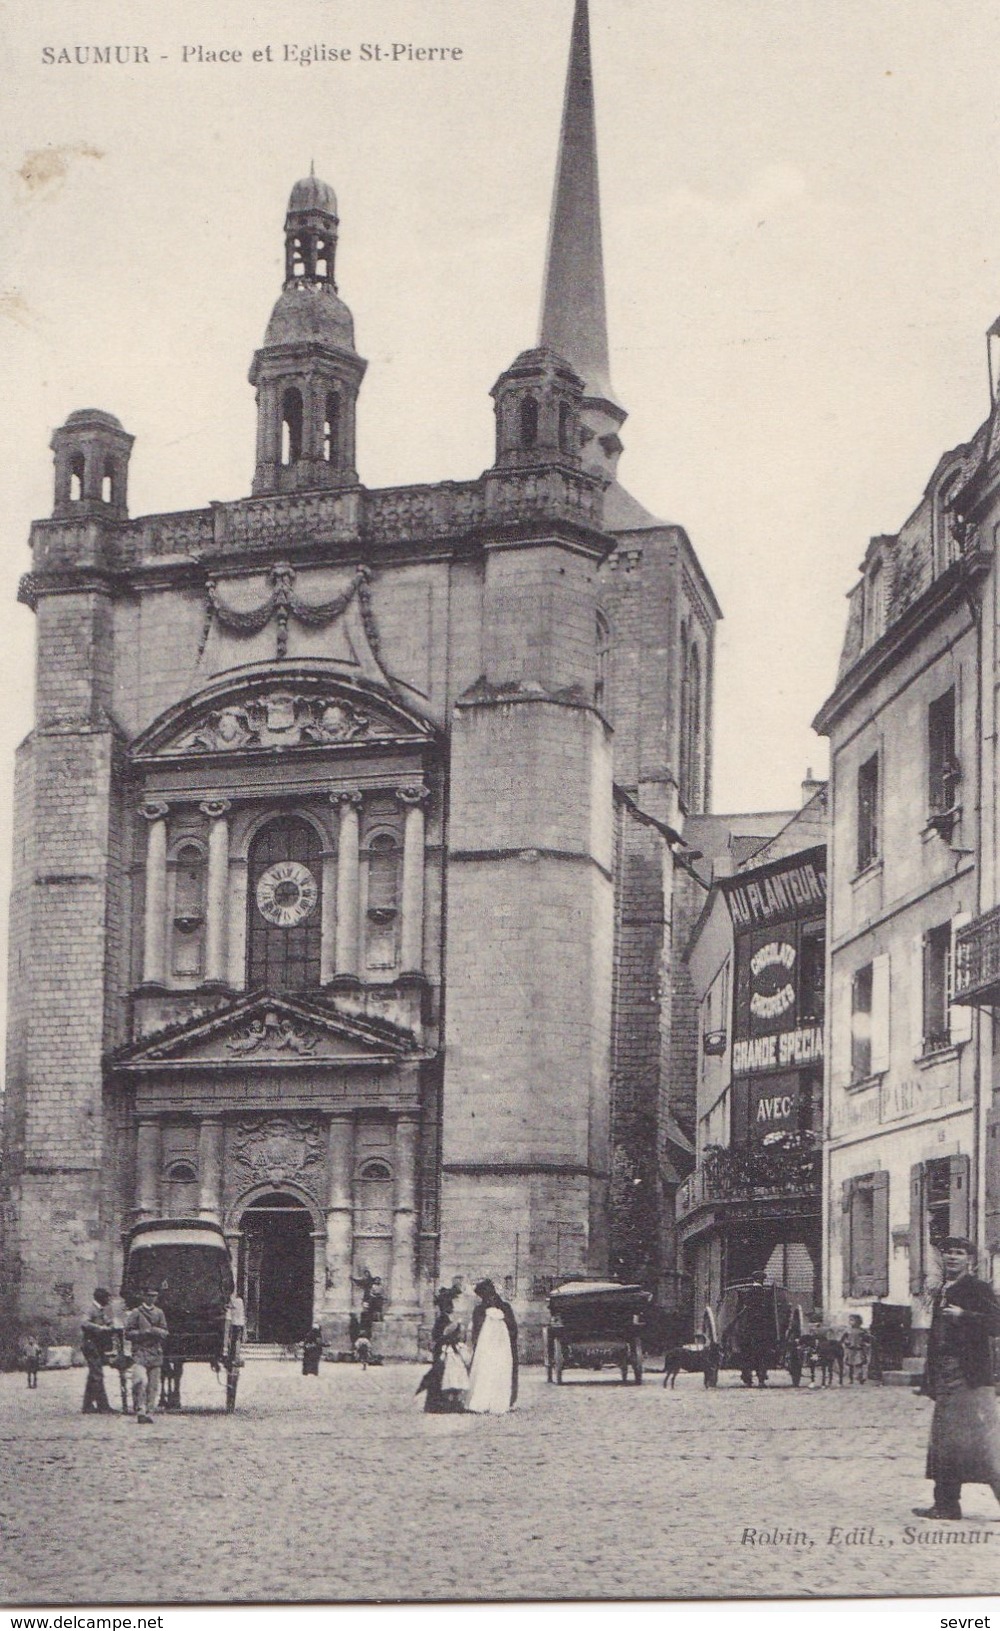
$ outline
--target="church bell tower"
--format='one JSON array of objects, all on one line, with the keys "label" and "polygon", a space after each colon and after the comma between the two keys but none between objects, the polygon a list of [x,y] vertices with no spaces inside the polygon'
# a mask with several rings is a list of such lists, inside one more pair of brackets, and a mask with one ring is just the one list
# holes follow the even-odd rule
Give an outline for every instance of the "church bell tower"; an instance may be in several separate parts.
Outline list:
[{"label": "church bell tower", "polygon": [[357,396],[367,364],[355,351],[353,317],[338,295],[334,272],[339,220],[334,189],[311,173],[292,188],[285,220],[285,282],[269,321],[263,345],[255,354],[248,379],[257,389],[258,419],[256,469],[252,489],[254,496],[356,485],[355,434]]}]

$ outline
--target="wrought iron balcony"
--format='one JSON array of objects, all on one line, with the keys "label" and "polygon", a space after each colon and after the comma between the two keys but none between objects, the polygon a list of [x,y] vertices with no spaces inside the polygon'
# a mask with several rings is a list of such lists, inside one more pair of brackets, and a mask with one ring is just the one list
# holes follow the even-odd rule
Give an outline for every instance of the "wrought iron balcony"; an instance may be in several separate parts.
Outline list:
[{"label": "wrought iron balcony", "polygon": [[1000,1005],[1000,907],[995,907],[956,932],[954,954],[954,975],[952,1001],[957,1004],[976,1005]]},{"label": "wrought iron balcony", "polygon": [[784,1199],[819,1196],[821,1180],[821,1157],[812,1134],[805,1133],[790,1134],[780,1143],[761,1150],[738,1147],[711,1147],[705,1151],[700,1165],[677,1190],[676,1214],[679,1225],[704,1207],[750,1202],[763,1204]]}]

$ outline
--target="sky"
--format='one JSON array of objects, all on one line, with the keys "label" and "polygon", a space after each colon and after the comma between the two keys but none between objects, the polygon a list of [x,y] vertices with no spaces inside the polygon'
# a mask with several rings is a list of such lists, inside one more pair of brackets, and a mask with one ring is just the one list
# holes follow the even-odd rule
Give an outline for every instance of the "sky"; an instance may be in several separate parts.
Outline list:
[{"label": "sky", "polygon": [[[13,603],[31,520],[52,510],[51,430],[84,405],[113,411],[136,438],[130,473],[131,514],[190,508],[247,494],[254,461],[255,400],[245,373],[283,279],[283,213],[291,184],[314,164],[340,198],[339,284],[369,366],[359,402],[358,469],[367,486],[475,477],[493,458],[492,383],[519,350],[534,343],[573,0],[283,0],[278,4],[49,0],[7,8],[2,203],[8,229],[0,256],[0,446],[1,768],[31,724],[32,614]],[[1000,7],[932,0],[590,0],[613,386],[629,412],[619,476],[647,508],[686,528],[722,606],[715,703],[714,806],[721,811],[794,807],[807,769],[824,774],[827,754],[809,724],[834,682],[849,590],[870,535],[899,530],[944,449],[968,439],[989,408],[984,332],[1000,311],[1000,196],[997,189]],[[141,45],[150,62],[80,66],[44,63],[45,46]],[[461,61],[362,61],[362,44],[459,47]],[[350,61],[284,61],[285,47],[349,49]],[[9,852],[9,802],[0,779],[0,868]],[[240,62],[196,61],[197,49],[244,53]]]}]

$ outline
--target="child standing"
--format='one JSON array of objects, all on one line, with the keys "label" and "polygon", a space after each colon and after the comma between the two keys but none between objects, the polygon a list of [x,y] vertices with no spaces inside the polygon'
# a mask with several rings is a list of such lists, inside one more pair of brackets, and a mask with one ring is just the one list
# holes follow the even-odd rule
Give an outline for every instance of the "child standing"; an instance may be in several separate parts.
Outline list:
[{"label": "child standing", "polygon": [[28,1389],[37,1389],[38,1381],[38,1376],[42,1355],[41,1345],[33,1334],[28,1334],[24,1341],[24,1357]]},{"label": "child standing", "polygon": [[852,1385],[856,1379],[861,1386],[866,1381],[871,1349],[871,1334],[863,1328],[861,1314],[851,1314],[849,1318],[849,1326],[842,1338],[842,1342],[849,1380]]}]

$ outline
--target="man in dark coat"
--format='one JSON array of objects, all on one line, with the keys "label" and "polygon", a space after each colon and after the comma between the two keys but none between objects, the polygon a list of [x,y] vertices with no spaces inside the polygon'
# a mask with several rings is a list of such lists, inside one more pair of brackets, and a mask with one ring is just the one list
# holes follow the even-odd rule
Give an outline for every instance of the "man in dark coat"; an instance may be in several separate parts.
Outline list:
[{"label": "man in dark coat", "polygon": [[82,1407],[83,1413],[109,1413],[112,1408],[107,1396],[103,1374],[104,1363],[110,1356],[114,1342],[114,1333],[107,1309],[111,1299],[109,1291],[101,1286],[94,1290],[92,1305],[82,1324],[82,1350],[87,1369],[87,1377]]},{"label": "man in dark coat", "polygon": [[766,1283],[766,1271],[757,1269],[751,1276],[751,1284],[746,1288],[745,1297],[739,1318],[741,1366],[741,1379],[745,1387],[752,1387],[755,1373],[759,1388],[766,1386],[777,1337],[773,1291]]},{"label": "man in dark coat", "polygon": [[964,1237],[949,1237],[942,1245],[944,1283],[934,1299],[924,1389],[935,1401],[925,1474],[934,1484],[933,1506],[914,1510],[917,1516],[938,1520],[960,1519],[962,1482],[988,1483],[1000,1501],[1000,1420],[992,1373],[991,1338],[1000,1334],[1000,1303],[989,1285],[974,1276],[975,1247]]}]

